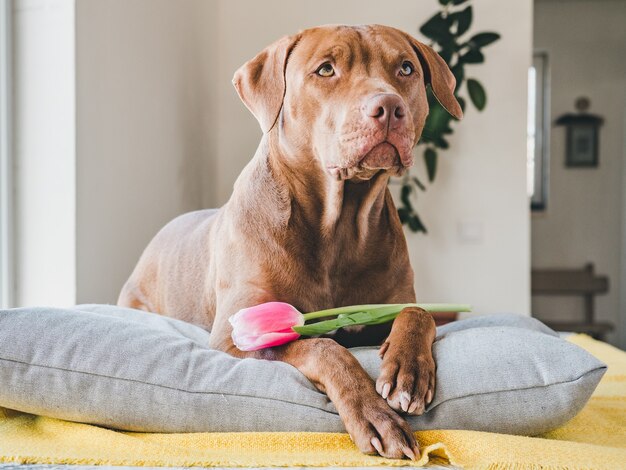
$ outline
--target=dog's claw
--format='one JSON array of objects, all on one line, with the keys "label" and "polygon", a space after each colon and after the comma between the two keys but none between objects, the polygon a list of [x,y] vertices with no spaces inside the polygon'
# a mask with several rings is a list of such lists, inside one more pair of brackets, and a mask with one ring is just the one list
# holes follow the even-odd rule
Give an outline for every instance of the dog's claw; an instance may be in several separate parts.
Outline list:
[{"label": "dog's claw", "polygon": [[382,392],[381,395],[383,399],[387,399],[388,396],[391,388],[391,384],[389,383],[385,383],[382,388]]},{"label": "dog's claw", "polygon": [[411,397],[410,396],[407,392],[402,392],[400,395],[400,404],[403,411],[406,412],[408,411]]},{"label": "dog's claw", "polygon": [[370,442],[380,455],[382,455],[383,454],[383,450],[382,445],[380,441],[377,437],[372,437]]},{"label": "dog's claw", "polygon": [[433,396],[433,394],[432,390],[428,390],[426,397],[426,404],[430,404],[432,400]]},{"label": "dog's claw", "polygon": [[408,413],[411,414],[414,412],[418,405],[418,401],[413,401],[409,407],[408,409]]},{"label": "dog's claw", "polygon": [[412,448],[407,447],[403,447],[403,452],[409,459],[414,461],[418,459],[417,458],[415,453]]}]

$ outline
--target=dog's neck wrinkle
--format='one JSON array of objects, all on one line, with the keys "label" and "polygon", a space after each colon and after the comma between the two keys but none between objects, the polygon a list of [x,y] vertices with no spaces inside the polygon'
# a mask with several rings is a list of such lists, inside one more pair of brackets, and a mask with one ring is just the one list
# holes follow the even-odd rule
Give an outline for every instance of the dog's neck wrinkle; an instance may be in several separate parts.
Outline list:
[{"label": "dog's neck wrinkle", "polygon": [[[355,183],[342,180],[334,180],[327,175],[318,163],[318,159],[313,155],[289,156],[281,147],[275,135],[270,137],[268,159],[273,176],[279,180],[278,184],[287,188],[292,208],[290,215],[290,223],[302,224],[306,225],[307,230],[317,232],[325,239],[333,241],[340,223],[345,222],[356,230],[356,238],[362,242],[366,239],[372,224],[381,219],[382,212],[385,208],[385,195],[387,188],[388,175],[381,173],[374,176],[371,180],[360,183]],[[300,163],[307,162],[307,166]]]},{"label": "dog's neck wrinkle", "polygon": [[267,156],[273,177],[277,180],[277,184],[287,190],[291,204],[291,210],[289,224],[294,225],[304,225],[308,232],[318,233],[324,236],[331,236],[340,217],[343,203],[343,182],[331,182],[326,176],[314,156],[292,155],[280,144],[277,132],[269,135],[269,152]]}]

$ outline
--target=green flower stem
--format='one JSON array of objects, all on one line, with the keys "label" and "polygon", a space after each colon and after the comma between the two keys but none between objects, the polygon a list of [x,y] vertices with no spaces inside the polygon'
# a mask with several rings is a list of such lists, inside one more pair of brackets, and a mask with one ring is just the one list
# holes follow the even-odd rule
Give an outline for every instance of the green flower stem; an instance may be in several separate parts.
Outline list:
[{"label": "green flower stem", "polygon": [[324,334],[346,326],[361,325],[373,325],[380,324],[392,321],[405,307],[418,307],[430,312],[451,312],[471,311],[470,306],[465,304],[422,304],[411,303],[407,304],[373,304],[342,307],[307,313],[302,316],[307,320],[323,317],[336,316],[336,318],[317,322],[301,326],[296,326],[291,329],[302,335],[310,336]]},{"label": "green flower stem", "polygon": [[418,307],[432,313],[437,312],[470,312],[472,307],[467,304],[424,303],[408,303],[406,304],[367,304],[363,305],[347,306],[317,311],[303,314],[305,321],[324,317],[337,316],[343,314],[349,314],[364,311],[369,311],[375,309],[386,307],[397,307],[401,310],[406,307]]}]

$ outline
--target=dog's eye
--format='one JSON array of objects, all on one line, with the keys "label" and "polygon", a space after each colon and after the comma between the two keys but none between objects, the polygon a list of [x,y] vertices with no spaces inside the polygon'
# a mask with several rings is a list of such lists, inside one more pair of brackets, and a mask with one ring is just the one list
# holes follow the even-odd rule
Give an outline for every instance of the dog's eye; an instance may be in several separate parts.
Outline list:
[{"label": "dog's eye", "polygon": [[414,70],[413,64],[411,62],[405,61],[402,64],[399,74],[403,76],[408,76],[412,74]]},{"label": "dog's eye", "polygon": [[319,76],[326,77],[330,77],[334,75],[334,69],[330,63],[324,63],[318,68],[316,72]]}]

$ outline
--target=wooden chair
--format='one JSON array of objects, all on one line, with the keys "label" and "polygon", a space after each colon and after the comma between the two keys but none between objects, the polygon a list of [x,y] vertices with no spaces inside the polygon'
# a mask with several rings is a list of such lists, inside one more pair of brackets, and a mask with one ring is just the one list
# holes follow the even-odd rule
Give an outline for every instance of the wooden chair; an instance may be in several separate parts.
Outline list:
[{"label": "wooden chair", "polygon": [[568,321],[543,321],[554,330],[586,333],[597,339],[603,340],[606,334],[614,329],[613,324],[606,322],[596,322],[594,315],[594,296],[608,292],[609,288],[609,280],[607,276],[595,275],[593,263],[587,263],[583,269],[542,269],[532,270],[531,279],[531,290],[533,296],[582,296],[584,301],[584,318],[578,321],[574,320]]}]

